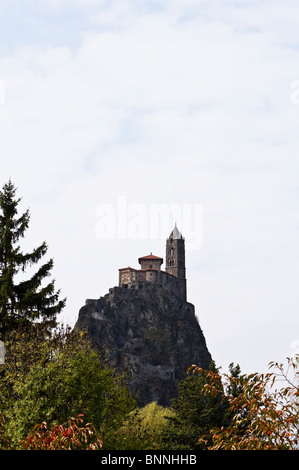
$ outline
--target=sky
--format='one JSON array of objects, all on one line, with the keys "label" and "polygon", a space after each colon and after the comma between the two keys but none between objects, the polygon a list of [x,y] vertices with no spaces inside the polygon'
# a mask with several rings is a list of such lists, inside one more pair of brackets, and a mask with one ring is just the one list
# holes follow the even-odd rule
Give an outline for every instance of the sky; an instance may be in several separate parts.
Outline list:
[{"label": "sky", "polygon": [[31,221],[21,248],[29,251],[46,240],[49,246],[47,256],[54,258],[53,276],[67,304],[59,319],[73,326],[87,298],[97,299],[118,283],[118,269],[129,265],[138,268],[138,257],[152,253],[165,259],[165,242],[176,222],[185,239],[188,301],[193,303],[210,352],[217,365],[225,372],[232,361],[245,373],[268,371],[269,361],[282,362],[299,351],[299,209],[299,6],[297,0],[77,0],[0,0],[0,187],[11,178],[21,198],[20,211],[30,208]]}]

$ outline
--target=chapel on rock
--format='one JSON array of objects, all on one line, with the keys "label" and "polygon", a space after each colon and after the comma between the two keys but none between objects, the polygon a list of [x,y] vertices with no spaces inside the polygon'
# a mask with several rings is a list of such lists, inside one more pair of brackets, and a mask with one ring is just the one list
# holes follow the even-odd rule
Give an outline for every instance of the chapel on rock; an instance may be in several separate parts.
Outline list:
[{"label": "chapel on rock", "polygon": [[182,235],[179,231],[176,225],[175,226],[166,242],[166,266],[165,271],[161,270],[161,266],[163,263],[163,258],[151,254],[139,258],[138,261],[141,266],[140,269],[129,267],[119,269],[119,287],[135,289],[143,289],[145,284],[149,284],[172,288],[180,297],[182,301],[186,301],[186,280],[185,257],[185,241]]},{"label": "chapel on rock", "polygon": [[87,331],[96,347],[103,354],[108,364],[122,372],[126,370],[128,387],[140,407],[154,402],[162,406],[170,406],[172,399],[178,397],[178,383],[186,377],[186,372],[193,363],[207,370],[212,360],[196,315],[194,305],[186,300],[185,249],[185,241],[176,224],[166,241],[165,271],[161,269],[163,258],[150,254],[139,258],[140,269],[129,267],[119,269],[119,285],[110,288],[108,293],[97,299],[87,299],[84,306],[80,309],[76,327]]}]

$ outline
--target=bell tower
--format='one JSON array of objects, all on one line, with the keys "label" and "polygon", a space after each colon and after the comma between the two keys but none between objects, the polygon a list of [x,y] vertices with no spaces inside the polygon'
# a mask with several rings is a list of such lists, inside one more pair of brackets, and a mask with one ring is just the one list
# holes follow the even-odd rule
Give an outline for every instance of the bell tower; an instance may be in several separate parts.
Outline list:
[{"label": "bell tower", "polygon": [[175,276],[178,278],[179,290],[180,296],[182,300],[186,301],[186,285],[185,262],[185,241],[183,237],[175,224],[175,226],[169,237],[166,241],[166,272]]}]

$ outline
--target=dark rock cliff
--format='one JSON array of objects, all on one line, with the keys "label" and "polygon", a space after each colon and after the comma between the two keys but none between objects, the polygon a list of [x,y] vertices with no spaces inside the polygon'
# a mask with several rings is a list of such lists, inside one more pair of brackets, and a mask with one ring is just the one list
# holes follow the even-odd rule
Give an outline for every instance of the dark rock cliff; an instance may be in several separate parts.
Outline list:
[{"label": "dark rock cliff", "polygon": [[87,300],[85,305],[80,309],[76,327],[87,330],[90,336],[99,350],[104,351],[110,365],[115,366],[120,370],[128,370],[128,386],[141,407],[153,401],[164,406],[169,406],[172,398],[177,396],[177,383],[184,378],[188,367],[194,363],[207,369],[212,359],[206,345],[205,338],[195,315],[194,307],[191,303],[185,302],[170,289],[146,285],[141,289],[127,289],[123,287],[115,287],[109,290],[108,294],[97,300]]}]

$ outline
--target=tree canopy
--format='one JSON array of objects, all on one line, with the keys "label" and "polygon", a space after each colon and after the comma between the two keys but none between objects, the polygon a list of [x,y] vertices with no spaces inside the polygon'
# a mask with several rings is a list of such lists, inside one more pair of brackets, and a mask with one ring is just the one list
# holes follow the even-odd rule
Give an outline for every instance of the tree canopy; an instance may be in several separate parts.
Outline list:
[{"label": "tree canopy", "polygon": [[127,389],[123,375],[119,374],[112,368],[107,366],[100,354],[93,346],[85,333],[75,329],[58,327],[50,333],[43,325],[33,325],[11,333],[7,338],[6,345],[6,361],[0,368],[0,410],[5,418],[7,431],[14,445],[24,438],[33,428],[38,423],[47,422],[47,429],[67,422],[71,419],[81,415],[99,431],[104,437],[120,426],[127,415],[135,407],[135,402]]},{"label": "tree canopy", "polygon": [[59,300],[60,292],[55,290],[55,280],[43,284],[44,279],[50,275],[54,263],[52,258],[45,263],[39,266],[35,273],[30,278],[18,282],[17,275],[25,272],[28,267],[36,264],[46,255],[48,247],[45,241],[29,253],[22,252],[18,241],[24,237],[29,226],[30,214],[28,209],[22,214],[18,215],[18,205],[22,199],[16,197],[16,189],[13,183],[9,179],[0,192],[0,339],[4,337],[6,332],[16,328],[21,324],[35,321],[40,318],[50,323],[56,319],[56,315],[61,312],[65,305],[66,299]]},{"label": "tree canopy", "polygon": [[[207,446],[207,450],[293,450],[298,449],[299,441],[299,387],[298,383],[299,369],[299,355],[295,358],[289,358],[287,367],[278,363],[270,363],[270,369],[275,368],[277,372],[244,374],[225,374],[221,379],[226,391],[222,400],[228,408],[230,415],[230,419],[227,425],[211,427],[207,433],[199,438],[199,443]],[[215,396],[219,394],[219,376],[210,373],[210,380],[205,389],[208,396]],[[201,374],[203,370],[195,366],[194,372]],[[278,381],[282,381],[280,386],[276,387]],[[290,377],[290,372],[293,372],[293,377]],[[283,382],[287,385],[282,386]]]}]

